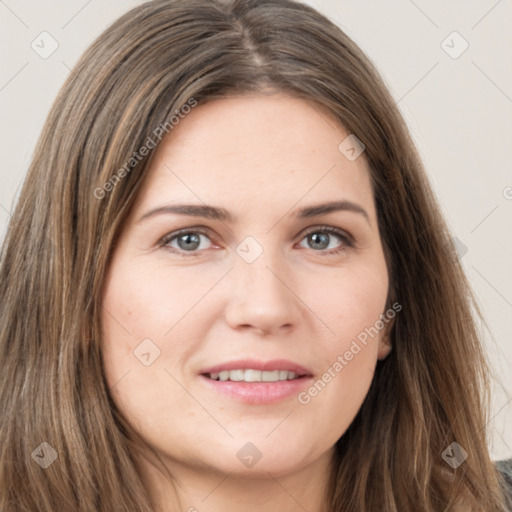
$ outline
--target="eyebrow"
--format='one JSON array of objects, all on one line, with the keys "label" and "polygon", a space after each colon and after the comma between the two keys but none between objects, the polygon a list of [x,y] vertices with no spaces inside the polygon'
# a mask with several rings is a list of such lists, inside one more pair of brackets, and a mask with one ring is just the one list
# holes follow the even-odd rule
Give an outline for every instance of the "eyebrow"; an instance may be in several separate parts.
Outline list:
[{"label": "eyebrow", "polygon": [[[137,223],[155,216],[165,214],[176,214],[204,218],[226,222],[234,222],[235,218],[229,211],[223,208],[207,205],[185,204],[176,204],[174,205],[165,205],[150,210],[144,214],[138,219]],[[293,216],[300,219],[310,218],[327,214],[338,211],[347,211],[356,213],[361,215],[371,224],[369,216],[365,209],[357,204],[347,200],[341,200],[309,206],[296,211]]]}]

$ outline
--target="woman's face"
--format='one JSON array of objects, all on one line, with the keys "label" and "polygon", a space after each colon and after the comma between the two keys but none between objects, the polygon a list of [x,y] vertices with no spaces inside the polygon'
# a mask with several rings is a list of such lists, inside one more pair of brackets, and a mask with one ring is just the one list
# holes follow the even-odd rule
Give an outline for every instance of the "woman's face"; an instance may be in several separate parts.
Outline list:
[{"label": "woman's face", "polygon": [[[377,359],[385,357],[390,349],[384,338],[390,323],[382,327],[388,288],[388,275],[379,233],[367,162],[349,135],[319,106],[283,95],[226,98],[197,106],[175,126],[159,148],[136,202],[116,244],[106,280],[103,299],[102,348],[106,375],[114,401],[125,418],[172,468],[181,466],[241,473],[283,475],[330,457],[333,446],[351,424],[369,389]],[[338,209],[323,209],[323,205],[340,202]]]}]

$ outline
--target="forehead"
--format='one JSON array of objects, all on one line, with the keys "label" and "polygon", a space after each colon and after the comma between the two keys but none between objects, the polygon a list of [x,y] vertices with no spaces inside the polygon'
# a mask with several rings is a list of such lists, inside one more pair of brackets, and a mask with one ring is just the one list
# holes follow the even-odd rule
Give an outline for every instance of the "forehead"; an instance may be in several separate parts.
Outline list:
[{"label": "forehead", "polygon": [[233,97],[216,100],[197,106],[176,125],[158,148],[135,205],[136,210],[157,203],[187,201],[231,205],[242,212],[249,204],[266,211],[287,209],[299,201],[307,204],[324,201],[349,200],[364,204],[370,215],[374,215],[369,170],[364,154],[354,160],[348,159],[342,150],[349,133],[320,105],[277,93],[271,96],[251,96]]}]

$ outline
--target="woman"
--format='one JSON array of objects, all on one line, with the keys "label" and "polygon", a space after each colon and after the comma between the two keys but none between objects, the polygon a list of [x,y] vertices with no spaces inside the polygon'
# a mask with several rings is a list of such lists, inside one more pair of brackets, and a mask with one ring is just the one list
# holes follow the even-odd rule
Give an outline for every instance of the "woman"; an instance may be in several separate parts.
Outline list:
[{"label": "woman", "polygon": [[486,444],[488,369],[470,308],[476,306],[459,262],[452,257],[450,237],[404,122],[379,76],[364,54],[339,28],[309,7],[289,0],[232,1],[156,0],[131,10],[103,33],[76,65],[50,112],[5,240],[0,272],[1,308],[1,511],[219,511],[385,511],[506,510],[506,480],[490,459]]}]

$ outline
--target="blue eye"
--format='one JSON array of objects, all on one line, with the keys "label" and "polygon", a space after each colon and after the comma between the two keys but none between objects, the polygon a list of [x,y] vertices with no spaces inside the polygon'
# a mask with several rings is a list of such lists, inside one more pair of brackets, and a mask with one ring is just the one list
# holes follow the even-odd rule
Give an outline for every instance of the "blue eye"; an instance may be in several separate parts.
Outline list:
[{"label": "blue eye", "polygon": [[[310,243],[310,248],[323,255],[335,254],[354,247],[353,239],[342,230],[328,226],[320,226],[309,230],[302,238]],[[166,235],[161,241],[159,245],[175,253],[185,256],[199,256],[201,251],[207,249],[201,242],[203,237],[211,241],[208,231],[197,228],[189,228]],[[334,237],[338,239],[341,243],[327,251]]]},{"label": "blue eye", "polygon": [[[176,233],[172,233],[164,238],[162,241],[162,245],[167,248],[171,249],[171,252],[179,253],[186,256],[182,253],[190,253],[185,255],[187,256],[198,256],[196,253],[201,245],[201,237],[209,238],[207,233],[204,231],[196,228],[196,229],[183,230]],[[178,246],[179,247],[173,247],[169,244],[175,240]]]},{"label": "blue eye", "polygon": [[[323,226],[314,228],[305,234],[305,239],[310,241],[312,246],[315,247],[315,252],[319,252],[323,255],[335,254],[353,247],[354,245],[352,240],[349,236],[339,229],[328,226]],[[341,244],[327,251],[323,250],[329,247],[330,241],[333,237],[333,236],[341,240]],[[320,249],[320,251],[316,251],[316,249]]]}]

